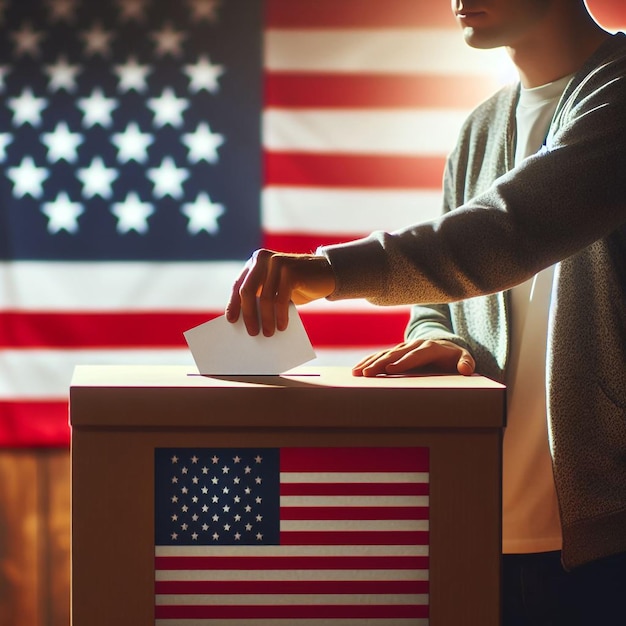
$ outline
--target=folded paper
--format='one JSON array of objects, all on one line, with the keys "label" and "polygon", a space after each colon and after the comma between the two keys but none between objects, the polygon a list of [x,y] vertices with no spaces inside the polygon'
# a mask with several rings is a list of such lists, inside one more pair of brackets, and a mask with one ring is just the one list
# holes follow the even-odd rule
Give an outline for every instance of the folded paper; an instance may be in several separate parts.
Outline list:
[{"label": "folded paper", "polygon": [[254,337],[248,335],[241,317],[236,323],[232,324],[222,316],[195,327],[183,333],[200,374],[207,375],[277,375],[312,360],[316,356],[305,329],[295,306],[291,303],[289,311],[289,324],[286,330],[277,332],[271,337],[266,337],[261,334]]}]

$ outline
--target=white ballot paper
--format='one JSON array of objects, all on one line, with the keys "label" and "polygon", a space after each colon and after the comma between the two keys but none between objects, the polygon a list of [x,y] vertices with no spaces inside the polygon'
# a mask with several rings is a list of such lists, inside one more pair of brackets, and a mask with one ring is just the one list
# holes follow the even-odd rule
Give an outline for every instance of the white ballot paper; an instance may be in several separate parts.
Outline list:
[{"label": "white ballot paper", "polygon": [[289,311],[289,325],[285,331],[276,331],[272,337],[266,337],[261,334],[254,337],[248,335],[241,316],[235,324],[228,322],[224,315],[195,327],[183,333],[200,374],[207,375],[277,375],[311,360],[316,356],[295,306],[291,303]]}]

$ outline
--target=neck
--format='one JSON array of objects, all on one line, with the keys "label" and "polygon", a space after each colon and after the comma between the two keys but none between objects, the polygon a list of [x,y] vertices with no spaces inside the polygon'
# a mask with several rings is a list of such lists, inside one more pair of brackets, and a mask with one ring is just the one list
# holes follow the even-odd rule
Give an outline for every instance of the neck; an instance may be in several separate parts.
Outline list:
[{"label": "neck", "polygon": [[553,11],[535,30],[513,45],[507,46],[507,51],[518,70],[522,85],[528,89],[552,82],[579,70],[585,62],[610,35],[592,19],[582,1],[578,3],[570,3],[567,11]]}]

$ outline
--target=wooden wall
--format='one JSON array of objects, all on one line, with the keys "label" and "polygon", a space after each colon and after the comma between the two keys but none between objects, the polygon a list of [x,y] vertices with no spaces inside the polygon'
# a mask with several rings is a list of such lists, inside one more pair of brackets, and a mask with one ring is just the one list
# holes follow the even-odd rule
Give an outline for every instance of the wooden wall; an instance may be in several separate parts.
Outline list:
[{"label": "wooden wall", "polygon": [[0,450],[0,626],[69,626],[70,557],[70,477],[69,450]]}]

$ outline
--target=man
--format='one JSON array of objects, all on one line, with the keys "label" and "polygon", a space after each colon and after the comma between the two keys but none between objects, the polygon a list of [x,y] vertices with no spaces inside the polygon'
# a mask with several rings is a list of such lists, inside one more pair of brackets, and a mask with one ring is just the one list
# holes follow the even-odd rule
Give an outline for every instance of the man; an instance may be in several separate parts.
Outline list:
[{"label": "man", "polygon": [[484,48],[505,46],[519,73],[520,84],[503,89],[472,112],[447,163],[444,181],[444,217],[434,221],[340,245],[322,248],[317,255],[284,255],[262,249],[251,258],[235,285],[226,313],[230,322],[242,315],[249,333],[270,335],[286,327],[288,302],[364,297],[377,304],[415,303],[405,343],[363,360],[353,370],[356,375],[399,374],[416,368],[433,367],[468,375],[475,371],[508,382],[509,419],[504,441],[503,537],[504,625],[626,625],[626,403],[626,43],[624,34],[610,35],[595,23],[582,0],[452,0],[453,10],[469,46]]}]

